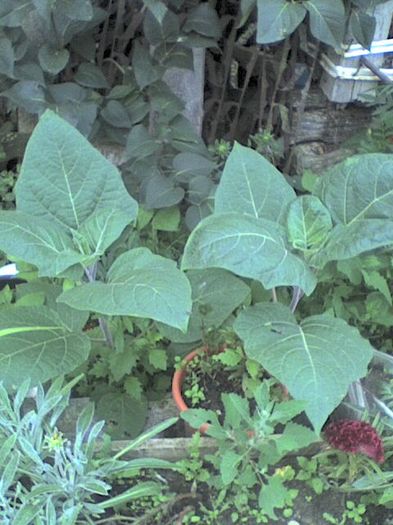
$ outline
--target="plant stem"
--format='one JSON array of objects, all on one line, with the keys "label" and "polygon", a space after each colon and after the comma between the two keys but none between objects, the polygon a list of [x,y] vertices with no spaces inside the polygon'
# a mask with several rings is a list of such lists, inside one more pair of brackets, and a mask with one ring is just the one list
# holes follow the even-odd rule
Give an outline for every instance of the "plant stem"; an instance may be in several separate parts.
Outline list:
[{"label": "plant stem", "polygon": [[[113,348],[114,345],[112,335],[110,331],[109,326],[106,320],[100,317],[99,320],[99,325],[102,332],[104,336],[106,342],[109,347]],[[89,282],[91,283],[95,282],[95,279],[97,271],[97,264],[95,263],[94,265],[88,268],[85,268],[85,274],[87,277]]]}]

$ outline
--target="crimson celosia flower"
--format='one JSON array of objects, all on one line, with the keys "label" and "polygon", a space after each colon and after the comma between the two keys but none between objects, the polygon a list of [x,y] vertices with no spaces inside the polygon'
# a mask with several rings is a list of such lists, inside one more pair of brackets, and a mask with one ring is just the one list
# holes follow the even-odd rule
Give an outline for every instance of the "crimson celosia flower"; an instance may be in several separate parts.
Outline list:
[{"label": "crimson celosia flower", "polygon": [[325,436],[329,444],[334,448],[350,453],[362,453],[380,463],[384,462],[384,452],[382,440],[374,428],[368,423],[356,420],[341,420],[330,423],[325,429]]}]

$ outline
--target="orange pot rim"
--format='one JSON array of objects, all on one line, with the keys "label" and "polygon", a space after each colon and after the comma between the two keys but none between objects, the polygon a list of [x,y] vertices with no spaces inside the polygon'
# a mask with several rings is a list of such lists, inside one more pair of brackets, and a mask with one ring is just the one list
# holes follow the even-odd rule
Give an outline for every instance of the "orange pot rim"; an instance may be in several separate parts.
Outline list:
[{"label": "orange pot rim", "polygon": [[[175,403],[180,413],[189,410],[190,408],[184,400],[182,392],[182,388],[184,380],[187,374],[187,365],[203,352],[207,352],[207,347],[201,347],[192,351],[183,358],[180,368],[176,370],[173,376],[172,383],[172,396]],[[203,434],[208,430],[209,424],[205,422],[199,429],[200,433]]]}]

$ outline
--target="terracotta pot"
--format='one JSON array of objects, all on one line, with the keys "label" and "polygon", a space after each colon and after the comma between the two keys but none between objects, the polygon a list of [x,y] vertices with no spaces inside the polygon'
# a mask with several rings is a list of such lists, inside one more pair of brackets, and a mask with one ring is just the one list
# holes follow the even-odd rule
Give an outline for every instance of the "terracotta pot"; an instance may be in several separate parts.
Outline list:
[{"label": "terracotta pot", "polygon": [[[191,408],[186,403],[183,397],[182,389],[185,377],[187,376],[187,366],[189,363],[203,352],[207,352],[207,347],[202,347],[194,350],[185,356],[179,369],[175,371],[172,382],[172,397],[180,413],[188,410]],[[199,431],[203,436],[206,432],[210,425],[206,423],[199,428]],[[288,391],[284,385],[281,385],[283,396],[284,398],[288,399],[289,397]],[[249,438],[253,436],[253,431],[248,431]]]},{"label": "terracotta pot", "polygon": [[[172,382],[172,396],[175,403],[180,412],[186,411],[191,407],[188,407],[183,397],[182,390],[184,380],[187,374],[187,367],[188,363],[189,363],[203,352],[207,352],[207,348],[199,348],[186,355],[182,362],[181,366],[182,367],[175,371]],[[199,429],[200,433],[203,434],[208,430],[209,424],[205,422]]]}]

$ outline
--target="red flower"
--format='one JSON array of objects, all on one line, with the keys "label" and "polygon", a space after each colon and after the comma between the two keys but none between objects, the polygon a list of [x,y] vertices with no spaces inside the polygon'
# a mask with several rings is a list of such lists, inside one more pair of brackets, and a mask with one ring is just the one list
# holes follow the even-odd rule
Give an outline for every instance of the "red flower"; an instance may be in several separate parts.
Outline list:
[{"label": "red flower", "polygon": [[351,453],[361,453],[373,459],[378,463],[384,462],[384,452],[382,440],[374,428],[369,424],[365,422],[356,420],[340,420],[329,424],[325,430],[325,436],[329,444],[334,448]]}]

